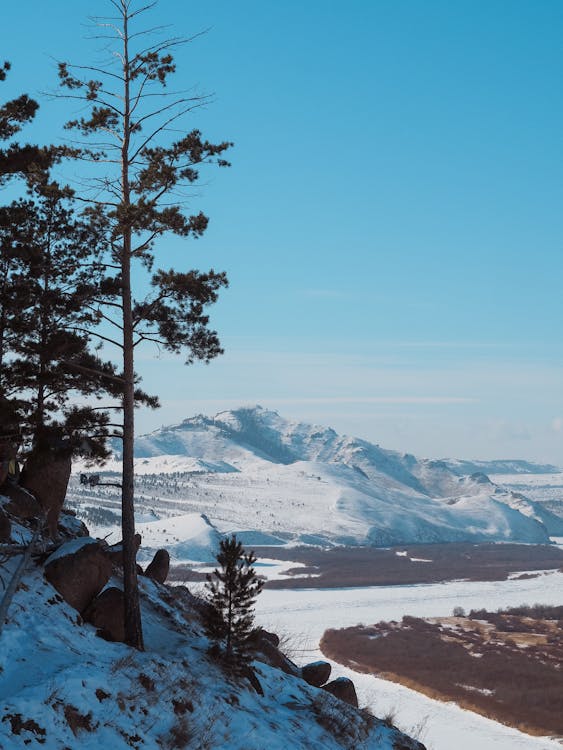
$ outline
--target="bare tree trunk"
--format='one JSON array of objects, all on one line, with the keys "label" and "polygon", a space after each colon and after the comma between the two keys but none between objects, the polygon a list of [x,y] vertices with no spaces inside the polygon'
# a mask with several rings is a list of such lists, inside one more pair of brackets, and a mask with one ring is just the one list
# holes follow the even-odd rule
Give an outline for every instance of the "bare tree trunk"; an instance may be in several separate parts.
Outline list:
[{"label": "bare tree trunk", "polygon": [[131,204],[129,174],[130,114],[130,73],[127,5],[124,3],[123,18],[123,61],[124,101],[123,138],[121,159],[122,181],[122,219],[123,228],[121,268],[122,273],[123,340],[124,387],[123,398],[123,445],[122,468],[122,523],[125,618],[125,637],[128,644],[140,650],[144,649],[138,584],[136,568],[135,524],[134,513],[134,357],[131,276],[131,255],[132,233],[128,212]]}]

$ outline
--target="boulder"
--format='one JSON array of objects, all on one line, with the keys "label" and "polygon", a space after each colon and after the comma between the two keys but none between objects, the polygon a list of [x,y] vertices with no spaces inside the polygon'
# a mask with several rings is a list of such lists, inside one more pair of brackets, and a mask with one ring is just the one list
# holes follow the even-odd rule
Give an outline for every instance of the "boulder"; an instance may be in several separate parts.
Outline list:
[{"label": "boulder", "polygon": [[302,678],[309,684],[316,687],[320,687],[326,683],[330,676],[331,672],[331,665],[325,661],[320,660],[306,665],[302,668]]},{"label": "boulder", "polygon": [[259,639],[261,640],[263,639],[269,641],[275,648],[279,647],[280,640],[278,635],[261,628],[258,634]]},{"label": "boulder", "polygon": [[344,677],[340,677],[323,686],[322,689],[325,690],[344,702],[349,704],[358,709],[358,700],[354,684],[349,678]]},{"label": "boulder", "polygon": [[11,537],[11,521],[4,513],[0,512],[0,542],[8,542]]},{"label": "boulder", "polygon": [[151,563],[146,568],[144,575],[162,584],[165,582],[168,575],[170,563],[170,557],[168,551],[164,549],[160,549],[156,553]]},{"label": "boulder", "polygon": [[59,518],[58,529],[61,535],[71,538],[80,537],[89,537],[89,531],[85,524],[76,517],[76,512],[63,508]]},{"label": "boulder", "polygon": [[41,516],[41,508],[34,495],[18,485],[7,482],[2,487],[1,494],[5,497],[9,499],[9,502],[4,504],[4,510],[11,515],[21,520],[27,520]]},{"label": "boulder", "polygon": [[[106,553],[109,557],[113,565],[120,567],[123,567],[123,542],[121,541],[113,545],[109,546],[105,548]],[[140,534],[136,533],[134,537],[135,549],[135,553],[137,553],[141,545],[142,538]]]},{"label": "boulder", "polygon": [[107,640],[112,641],[125,642],[124,619],[124,596],[123,591],[115,587],[110,587],[103,590],[91,603],[84,612],[83,616],[85,620],[95,626],[99,631],[99,635]]},{"label": "boulder", "polygon": [[101,545],[95,540],[88,538],[80,538],[65,543],[45,561],[45,575],[47,579],[60,594],[67,603],[82,613],[107,583],[111,575],[112,566]]},{"label": "boulder", "polygon": [[71,472],[71,455],[66,453],[58,453],[48,450],[42,451],[38,450],[31,453],[26,462],[20,478],[20,484],[35,496],[45,514],[49,531],[53,538],[57,532],[59,515],[65,499]]},{"label": "boulder", "polygon": [[300,676],[300,669],[289,659],[267,638],[260,638],[256,647],[256,659],[276,668],[280,669],[287,674],[295,676]]}]

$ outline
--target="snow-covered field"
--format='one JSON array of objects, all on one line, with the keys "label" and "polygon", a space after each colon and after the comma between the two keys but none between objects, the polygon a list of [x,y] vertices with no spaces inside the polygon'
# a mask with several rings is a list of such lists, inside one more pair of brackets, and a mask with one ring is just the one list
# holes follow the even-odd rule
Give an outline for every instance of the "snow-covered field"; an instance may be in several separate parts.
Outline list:
[{"label": "snow-covered field", "polygon": [[[360,623],[370,624],[382,620],[399,620],[405,615],[427,617],[451,614],[453,607],[494,609],[528,603],[562,604],[563,594],[563,573],[548,572],[538,578],[495,582],[454,582],[430,585],[328,590],[264,590],[257,603],[257,616],[261,624],[285,635],[297,661],[303,663],[319,657],[318,643],[325,629],[351,626]],[[371,706],[376,715],[381,717],[393,712],[397,726],[409,733],[420,731],[420,739],[432,750],[527,750],[561,750],[562,743],[546,738],[534,738],[451,704],[440,703],[401,686],[334,665],[337,673],[351,677],[356,684],[361,704]]]}]

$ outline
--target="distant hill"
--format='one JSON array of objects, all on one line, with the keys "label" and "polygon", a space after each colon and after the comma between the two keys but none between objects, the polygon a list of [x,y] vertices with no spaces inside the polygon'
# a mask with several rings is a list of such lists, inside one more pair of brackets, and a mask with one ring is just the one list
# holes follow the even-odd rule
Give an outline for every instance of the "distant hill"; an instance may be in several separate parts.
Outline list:
[{"label": "distant hill", "polygon": [[[271,543],[297,542],[302,543],[389,546],[410,543],[508,541],[513,542],[548,543],[550,535],[563,535],[563,520],[525,496],[492,484],[483,469],[493,467],[496,471],[536,465],[519,462],[469,462],[449,460],[435,461],[384,449],[368,441],[338,434],[331,428],[287,420],[276,413],[257,406],[221,412],[213,417],[200,415],[140,437],[136,440],[137,504],[145,536],[152,528],[160,541],[166,532],[170,543],[178,544],[177,557],[185,557],[187,525],[180,517],[206,514],[206,523],[220,532],[236,531],[249,539],[267,539]],[[105,508],[115,511],[117,498],[109,491],[72,485],[70,496],[77,504],[95,503],[98,513]],[[106,466],[106,472],[120,472],[118,460]]]},{"label": "distant hill", "polygon": [[443,459],[444,463],[455,473],[460,475],[481,472],[488,474],[548,474],[561,473],[562,469],[556,466],[549,464],[541,464],[519,459],[506,459],[486,461],[472,461],[456,459]]}]

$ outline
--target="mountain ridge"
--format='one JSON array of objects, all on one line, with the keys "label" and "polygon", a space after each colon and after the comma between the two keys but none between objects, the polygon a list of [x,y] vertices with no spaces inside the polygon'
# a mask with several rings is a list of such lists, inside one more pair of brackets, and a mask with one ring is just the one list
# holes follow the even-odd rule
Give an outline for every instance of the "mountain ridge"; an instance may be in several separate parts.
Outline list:
[{"label": "mountain ridge", "polygon": [[[136,439],[137,505],[145,525],[157,529],[150,518],[161,519],[204,513],[221,533],[266,534],[284,542],[301,543],[387,546],[411,543],[504,541],[546,544],[552,535],[563,536],[563,519],[521,494],[493,484],[482,471],[463,475],[462,468],[481,468],[476,463],[456,461],[452,469],[445,460],[418,459],[411,454],[390,451],[362,439],[337,434],[332,428],[292,421],[261,407],[245,407],[207,417],[201,414]],[[115,459],[105,470],[119,472],[120,466]],[[81,503],[81,494],[71,487],[71,498]]]}]

